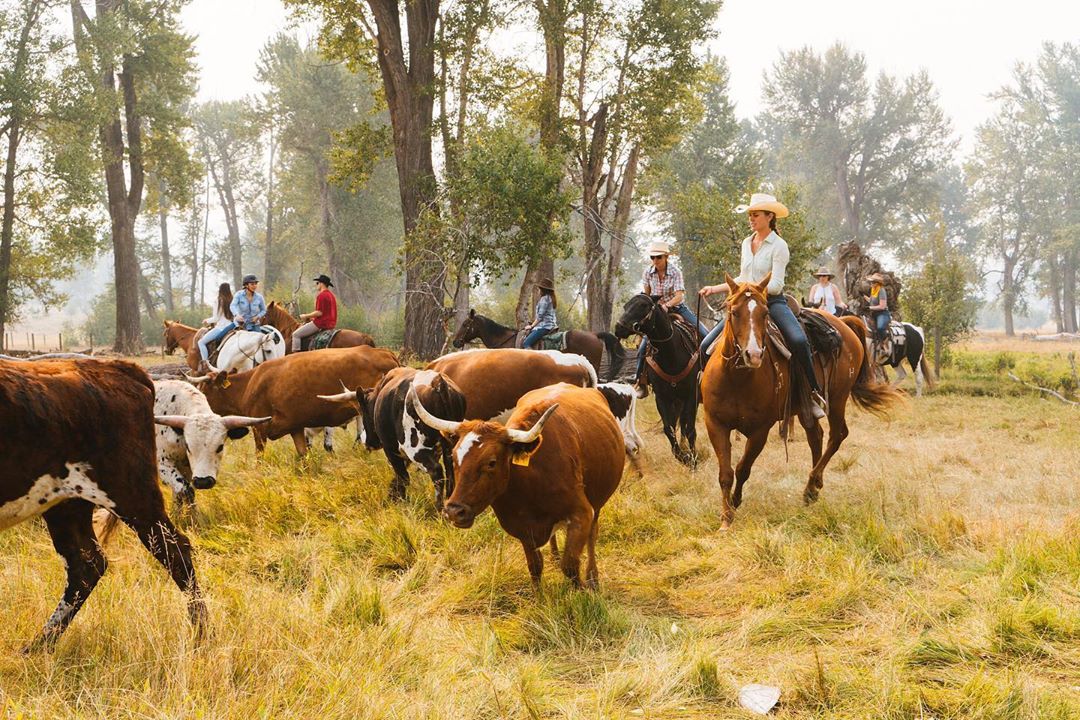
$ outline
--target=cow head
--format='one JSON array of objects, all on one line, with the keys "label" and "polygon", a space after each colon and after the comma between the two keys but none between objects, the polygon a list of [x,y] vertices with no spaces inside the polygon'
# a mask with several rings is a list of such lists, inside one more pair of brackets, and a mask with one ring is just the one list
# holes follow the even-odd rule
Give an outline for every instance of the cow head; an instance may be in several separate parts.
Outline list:
[{"label": "cow head", "polygon": [[181,437],[192,473],[192,483],[196,489],[209,489],[215,485],[226,438],[239,439],[248,433],[250,427],[271,421],[270,417],[256,418],[231,415],[223,416],[202,413],[193,415],[173,415],[155,416],[155,423],[171,428]]},{"label": "cow head", "polygon": [[507,427],[501,423],[477,420],[456,422],[436,417],[424,408],[415,392],[410,388],[408,400],[424,423],[456,441],[452,452],[455,482],[454,491],[445,504],[444,514],[456,526],[462,528],[471,527],[476,517],[504,492],[508,486],[511,464],[528,465],[530,459],[540,446],[543,427],[559,404],[551,404],[528,430]]},{"label": "cow head", "polygon": [[740,285],[727,274],[725,280],[731,290],[726,302],[728,313],[726,332],[730,334],[734,341],[734,347],[742,364],[749,368],[757,368],[761,366],[766,339],[765,335],[768,316],[767,286],[771,278],[771,272],[759,283],[747,283]]},{"label": "cow head", "polygon": [[366,389],[360,388],[354,391],[349,391],[342,382],[343,392],[335,395],[317,395],[318,398],[331,402],[353,404],[359,411],[357,422],[357,434],[356,441],[362,443],[368,450],[377,450],[382,448],[382,444],[377,432],[374,410],[375,406],[375,388]]}]

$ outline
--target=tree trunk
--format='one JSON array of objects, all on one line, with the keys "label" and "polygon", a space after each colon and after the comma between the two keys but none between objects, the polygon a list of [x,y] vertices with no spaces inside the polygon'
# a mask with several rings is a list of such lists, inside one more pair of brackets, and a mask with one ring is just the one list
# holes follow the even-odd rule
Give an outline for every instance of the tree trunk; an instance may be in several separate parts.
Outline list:
[{"label": "tree trunk", "polygon": [[264,252],[264,282],[267,289],[271,289],[274,279],[272,259],[273,235],[273,205],[275,152],[276,148],[272,121],[270,127],[269,160],[268,175],[266,221]]},{"label": "tree trunk", "polygon": [[3,217],[0,229],[0,346],[2,346],[7,321],[11,313],[10,304],[10,273],[11,267],[15,212],[15,184],[17,153],[21,137],[21,123],[17,115],[11,118],[8,130],[8,145],[4,171],[3,188]]},{"label": "tree trunk", "polygon": [[1062,282],[1064,275],[1064,271],[1059,271],[1064,264],[1059,264],[1059,258],[1053,256],[1048,271],[1048,293],[1051,305],[1051,315],[1056,327],[1056,332],[1060,333],[1065,331],[1065,325],[1062,307]]},{"label": "tree trunk", "polygon": [[934,357],[934,379],[940,379],[940,370],[942,354],[942,334],[940,326],[933,327]]},{"label": "tree trunk", "polygon": [[171,270],[171,261],[168,234],[168,216],[165,182],[159,177],[158,182],[158,208],[161,242],[162,279],[165,311],[170,315],[174,315],[174,309]]},{"label": "tree trunk", "polygon": [[398,0],[367,0],[377,27],[377,57],[391,120],[406,243],[405,262],[405,314],[404,351],[425,358],[435,357],[443,346],[442,313],[446,267],[443,261],[410,242],[422,211],[426,208],[437,213],[435,179],[432,160],[431,138],[434,98],[434,47],[435,29],[439,16],[439,0],[411,0],[404,5],[408,36],[408,63],[401,31]]},{"label": "tree trunk", "polygon": [[585,277],[588,327],[593,331],[606,330],[606,326],[601,326],[604,301],[603,276],[605,269],[601,224],[601,209],[599,199],[599,187],[603,179],[602,175],[607,139],[607,104],[602,102],[591,121],[592,135],[581,167],[582,189],[582,205],[585,216],[583,227],[586,273]]},{"label": "tree trunk", "polygon": [[1062,271],[1062,318],[1064,322],[1064,332],[1075,333],[1077,329],[1076,286],[1077,254],[1075,250],[1070,250],[1065,253]]},{"label": "tree trunk", "polygon": [[219,147],[218,155],[221,160],[220,170],[212,158],[208,158],[208,164],[225,218],[227,228],[234,292],[239,292],[243,275],[242,260],[242,252],[238,214],[236,204],[232,181],[232,168],[228,149]]},{"label": "tree trunk", "polygon": [[1014,281],[1013,274],[1015,270],[1016,261],[1007,255],[1005,256],[1002,280],[1002,305],[1004,317],[1004,321],[1005,333],[1007,337],[1015,337],[1013,317],[1016,299],[1014,287]]}]

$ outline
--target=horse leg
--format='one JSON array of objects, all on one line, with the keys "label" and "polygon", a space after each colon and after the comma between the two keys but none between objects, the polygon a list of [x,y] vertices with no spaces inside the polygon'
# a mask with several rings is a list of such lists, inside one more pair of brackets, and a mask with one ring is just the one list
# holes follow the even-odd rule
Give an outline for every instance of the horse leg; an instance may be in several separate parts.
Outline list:
[{"label": "horse leg", "polygon": [[685,455],[679,446],[676,434],[677,412],[677,399],[667,397],[661,398],[661,393],[657,392],[656,395],[657,407],[661,417],[663,425],[663,432],[669,441],[673,455],[680,463],[686,463]]},{"label": "horse leg", "polygon": [[736,480],[732,502],[733,507],[737,508],[741,505],[743,485],[750,476],[752,466],[763,449],[767,441],[770,427],[766,426],[749,436],[742,456],[737,466],[735,476]]},{"label": "horse leg", "polygon": [[731,465],[731,448],[730,429],[716,425],[707,414],[706,419],[706,427],[719,465],[718,477],[721,493],[721,514],[722,528],[729,528],[734,518],[734,508],[731,502],[731,495],[733,479],[733,473]]},{"label": "horse leg", "polygon": [[696,466],[697,461],[696,448],[696,427],[697,403],[691,402],[684,402],[680,416],[680,426],[683,438],[687,441],[688,449],[688,462],[692,467]]},{"label": "horse leg", "polygon": [[[812,458],[812,469],[805,488],[803,496],[805,504],[810,504],[816,501],[818,497],[818,490],[821,486],[820,476],[816,474],[822,455],[823,431],[819,422],[815,421],[808,426],[804,426],[808,444],[811,450]],[[832,436],[832,418],[830,414],[830,439]],[[831,397],[829,405],[831,411],[833,404]]]},{"label": "horse leg", "polygon": [[[849,433],[846,421],[846,397],[842,402],[830,403],[829,422],[829,433],[828,442],[824,452],[814,464],[804,497],[809,502],[817,499],[818,491],[823,488],[823,475],[824,469]],[[812,482],[814,488],[811,500],[808,496]]]},{"label": "horse leg", "polygon": [[897,387],[901,385],[907,377],[907,373],[901,362],[896,365],[896,377],[892,383],[893,387]]},{"label": "horse leg", "polygon": [[909,358],[909,363],[912,367],[915,378],[916,392],[916,397],[921,397],[924,383],[924,377],[921,366],[921,358],[917,358],[913,359]]}]

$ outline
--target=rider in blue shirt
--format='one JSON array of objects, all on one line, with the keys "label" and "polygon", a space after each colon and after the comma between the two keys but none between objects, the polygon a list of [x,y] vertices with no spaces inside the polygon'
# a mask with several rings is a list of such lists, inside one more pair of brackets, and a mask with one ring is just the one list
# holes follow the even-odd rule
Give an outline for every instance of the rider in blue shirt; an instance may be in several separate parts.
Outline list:
[{"label": "rider in blue shirt", "polygon": [[255,275],[248,275],[243,278],[243,292],[235,294],[231,307],[236,325],[250,331],[260,331],[261,323],[266,313],[267,308],[264,297],[257,291],[259,281]]}]

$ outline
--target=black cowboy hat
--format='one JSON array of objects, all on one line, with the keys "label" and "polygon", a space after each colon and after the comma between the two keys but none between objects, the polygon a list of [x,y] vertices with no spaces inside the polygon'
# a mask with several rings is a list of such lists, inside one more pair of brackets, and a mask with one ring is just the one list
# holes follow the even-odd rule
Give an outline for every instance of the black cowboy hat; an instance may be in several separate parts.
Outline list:
[{"label": "black cowboy hat", "polygon": [[553,281],[549,278],[543,278],[537,282],[537,287],[541,289],[545,289],[554,292],[555,288]]},{"label": "black cowboy hat", "polygon": [[326,274],[321,274],[314,279],[315,282],[319,282],[329,287],[333,287],[333,284],[330,279]]}]

